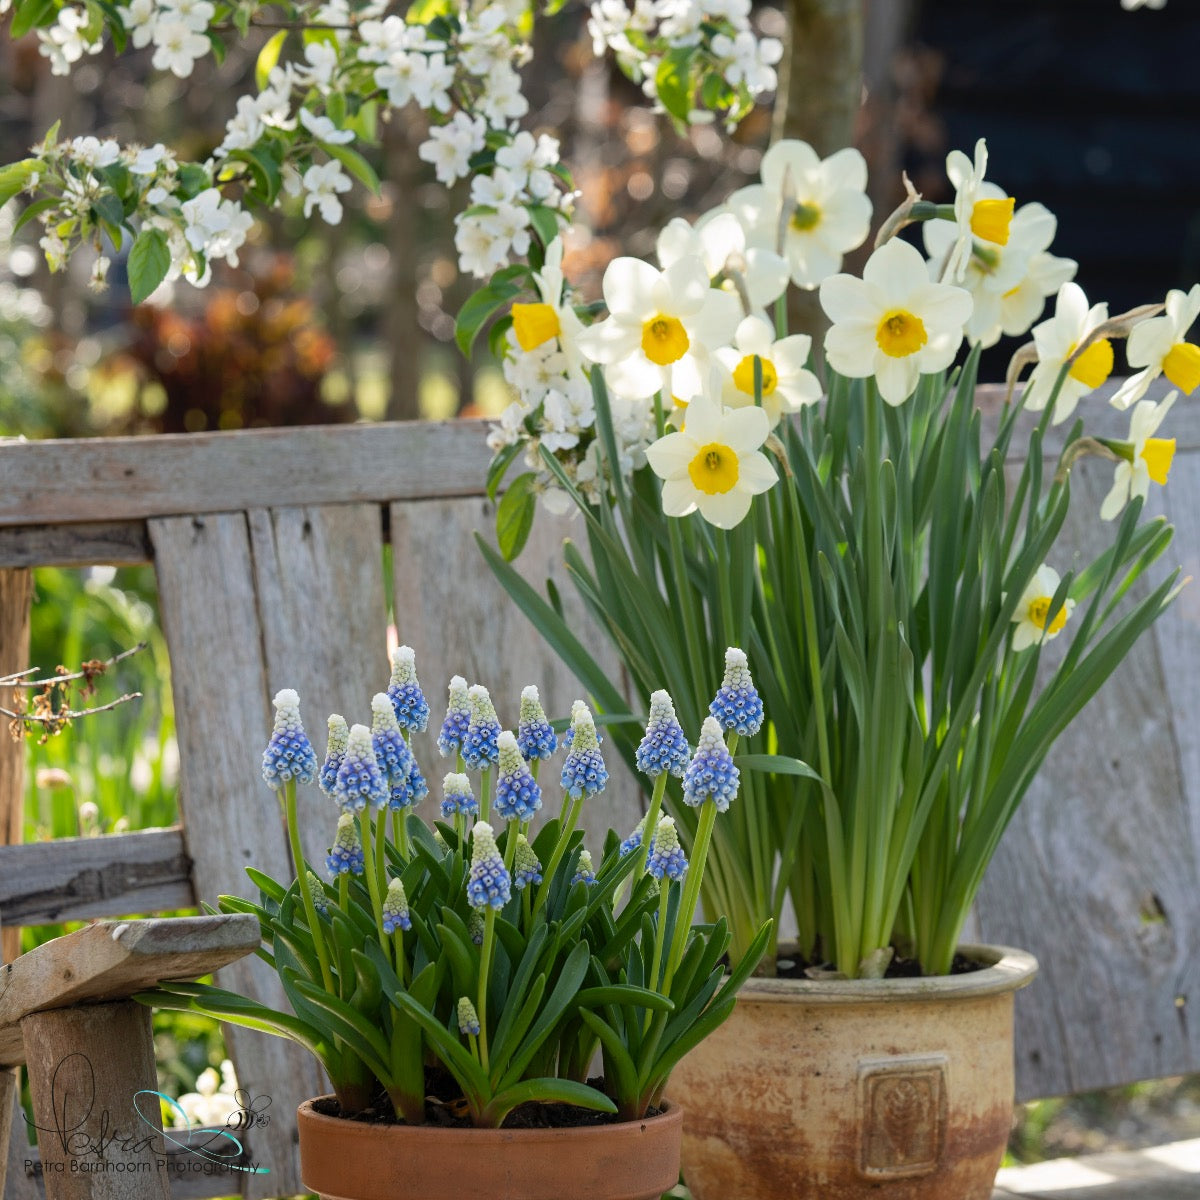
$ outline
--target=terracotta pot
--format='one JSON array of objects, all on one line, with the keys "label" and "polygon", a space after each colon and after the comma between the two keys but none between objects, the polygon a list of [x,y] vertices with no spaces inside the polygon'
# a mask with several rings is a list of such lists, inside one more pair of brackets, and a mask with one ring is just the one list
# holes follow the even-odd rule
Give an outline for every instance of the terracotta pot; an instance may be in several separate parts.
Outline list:
[{"label": "terracotta pot", "polygon": [[494,1130],[367,1124],[324,1115],[314,1111],[311,1099],[300,1106],[298,1114],[302,1182],[325,1200],[656,1200],[679,1181],[682,1108],[668,1104],[661,1115],[640,1121],[575,1128]]},{"label": "terracotta pot", "polygon": [[683,1060],[671,1076],[672,1097],[684,1108],[684,1178],[698,1200],[989,1200],[1011,1127],[1013,1099],[1013,1004],[1015,991],[1030,982],[1038,967],[1032,955],[1002,947],[963,946],[961,952],[987,967],[965,975],[873,981],[807,981],[752,979],[742,988],[732,1017]]}]

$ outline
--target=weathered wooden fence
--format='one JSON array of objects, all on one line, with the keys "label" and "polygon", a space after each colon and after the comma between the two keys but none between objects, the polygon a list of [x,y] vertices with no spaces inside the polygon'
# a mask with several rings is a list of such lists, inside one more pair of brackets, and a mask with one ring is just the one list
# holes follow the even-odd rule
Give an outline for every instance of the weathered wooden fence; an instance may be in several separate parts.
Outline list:
[{"label": "weathered wooden fence", "polygon": [[[22,784],[20,745],[0,742],[0,920],[11,926],[178,908],[247,888],[242,868],[249,862],[280,876],[291,868],[275,801],[258,781],[259,758],[270,728],[270,697],[279,687],[296,686],[319,743],[324,713],[364,718],[370,694],[387,683],[384,545],[390,541],[394,615],[400,638],[416,647],[421,676],[437,713],[445,680],[455,672],[490,686],[503,720],[513,721],[521,686],[536,682],[551,713],[564,713],[581,689],[494,583],[473,542],[475,530],[491,533],[492,511],[481,488],[488,458],[481,423],[380,425],[147,438],[0,445],[0,671],[25,665],[31,567],[154,562],[171,662],[181,762],[181,825],[165,830],[20,847]],[[1018,1086],[1022,1097],[1054,1094],[1200,1069],[1196,1001],[1200,991],[1200,590],[1191,587],[1057,748],[998,855],[977,910],[978,936],[1027,947],[1042,960],[1042,979],[1018,999]],[[273,1123],[257,1133],[253,1152],[273,1170],[246,1194],[277,1194],[300,1189],[294,1163],[294,1107],[321,1086],[314,1064],[283,1041],[234,1030],[231,1047],[245,1085],[273,1097]],[[1182,404],[1173,416],[1180,449],[1169,486],[1154,501],[1179,528],[1171,559],[1200,575],[1200,407]],[[561,537],[582,534],[580,526],[541,516],[521,566],[535,583],[554,577],[574,619],[583,620],[559,559]],[[1081,554],[1094,539],[1111,465],[1092,460],[1077,468],[1070,545]],[[621,775],[589,815],[590,828],[630,828],[641,808],[635,783]],[[328,844],[330,813],[312,791],[300,798],[305,853],[319,859]],[[223,983],[280,1000],[276,981],[253,958],[224,969]],[[584,632],[618,679],[618,666],[596,632]],[[422,750],[426,777],[438,779],[445,766]],[[1106,432],[1119,437],[1127,420],[1106,411]],[[996,390],[981,389],[985,409],[997,407]]]}]

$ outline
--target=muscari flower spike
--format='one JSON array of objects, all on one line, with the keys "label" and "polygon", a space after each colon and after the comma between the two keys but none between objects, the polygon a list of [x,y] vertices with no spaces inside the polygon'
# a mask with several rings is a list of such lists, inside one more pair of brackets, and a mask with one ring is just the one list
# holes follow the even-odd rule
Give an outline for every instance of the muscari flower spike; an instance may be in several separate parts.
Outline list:
[{"label": "muscari flower spike", "polygon": [[327,869],[332,879],[344,874],[362,875],[364,870],[364,854],[355,819],[351,813],[343,812],[338,821],[334,842],[326,861]]},{"label": "muscari flower spike", "polygon": [[603,790],[608,780],[608,773],[602,758],[591,712],[582,701],[576,701],[572,707],[571,744],[561,773],[561,787],[573,799],[593,795]]},{"label": "muscari flower spike", "polygon": [[585,849],[580,852],[575,872],[571,880],[572,886],[581,882],[588,886],[593,885],[596,881],[591,853]]},{"label": "muscari flower spike", "polygon": [[472,861],[467,887],[468,902],[474,908],[481,909],[487,906],[497,909],[502,908],[511,896],[511,878],[497,847],[493,829],[489,823],[480,821],[474,825],[472,833]]},{"label": "muscari flower spike", "polygon": [[338,769],[344,759],[348,743],[349,729],[344,717],[339,714],[331,714],[328,719],[328,736],[325,760],[320,770],[318,781],[321,791],[328,796],[332,797]]},{"label": "muscari flower spike", "polygon": [[466,680],[461,675],[456,675],[450,680],[447,711],[437,741],[439,751],[443,757],[454,755],[462,749],[470,722],[471,708]]},{"label": "muscari flower spike", "polygon": [[725,729],[738,732],[739,736],[748,737],[757,733],[763,724],[764,713],[761,699],[753,683],[745,653],[738,648],[732,647],[726,650],[724,678],[716,696],[709,707],[709,711]]},{"label": "muscari flower spike", "polygon": [[638,770],[652,778],[666,772],[682,778],[690,757],[691,750],[675,712],[670,695],[664,689],[652,693],[646,732],[636,751],[636,763]]},{"label": "muscari flower spike", "polygon": [[480,1025],[477,1012],[471,1000],[467,996],[463,996],[458,1000],[457,1009],[457,1017],[460,1033],[465,1036],[469,1035],[477,1037],[480,1033]]},{"label": "muscari flower spike", "polygon": [[369,806],[376,811],[388,803],[389,790],[387,781],[377,761],[370,731],[365,725],[355,724],[350,731],[346,753],[336,775],[331,797],[342,807],[344,812],[361,812]]},{"label": "muscari flower spike", "polygon": [[541,791],[522,755],[516,738],[511,731],[504,730],[497,739],[498,759],[498,770],[495,800],[495,813],[503,820],[529,821],[542,805]]},{"label": "muscari flower spike", "polygon": [[664,876],[674,881],[682,881],[688,869],[688,861],[679,840],[674,820],[670,817],[663,817],[658,824],[647,863],[647,872],[655,878],[661,880]]},{"label": "muscari flower spike", "polygon": [[550,725],[540,701],[538,689],[533,684],[524,688],[521,694],[517,739],[518,746],[523,757],[528,761],[549,759],[557,748],[558,739]]},{"label": "muscari flower spike", "polygon": [[541,865],[525,834],[518,834],[513,867],[513,886],[519,891],[529,884],[540,884],[543,878]]},{"label": "muscari flower spike", "polygon": [[315,910],[322,916],[328,916],[328,898],[320,881],[312,871],[306,871],[306,881]]},{"label": "muscari flower spike", "polygon": [[441,816],[448,820],[459,814],[466,816],[478,815],[479,803],[472,791],[469,778],[465,773],[450,772],[445,775],[443,782],[443,798],[441,804]]},{"label": "muscari flower spike", "polygon": [[389,803],[392,808],[408,807],[413,802],[409,792],[409,778],[414,762],[412,754],[405,740],[390,700],[386,693],[381,692],[372,697],[372,745],[376,759],[385,778],[389,792]]},{"label": "muscari flower spike", "polygon": [[418,681],[415,666],[415,653],[410,646],[400,646],[392,652],[392,669],[387,694],[393,705],[396,717],[401,727],[412,731],[423,732],[427,727],[430,709]]},{"label": "muscari flower spike", "polygon": [[283,689],[276,694],[273,701],[276,711],[273,730],[262,760],[263,779],[273,788],[280,788],[291,780],[310,785],[317,777],[318,767],[315,752],[304,730],[300,714],[298,693],[292,689]]},{"label": "muscari flower spike", "polygon": [[623,857],[639,849],[642,844],[647,815],[643,816],[634,830],[627,838],[623,840],[619,848],[620,857]]},{"label": "muscari flower spike", "polygon": [[398,929],[408,931],[412,926],[408,901],[402,882],[396,877],[390,881],[382,906],[382,921],[384,933],[391,934]]},{"label": "muscari flower spike", "polygon": [[487,770],[498,761],[499,753],[497,743],[501,729],[494,706],[487,688],[481,685],[474,685],[469,689],[470,709],[470,720],[461,749],[465,763],[472,770]]},{"label": "muscari flower spike", "polygon": [[727,810],[738,789],[740,773],[725,744],[721,726],[715,717],[709,716],[704,720],[696,752],[685,772],[683,783],[683,799],[690,807],[697,807],[710,798],[720,813]]}]

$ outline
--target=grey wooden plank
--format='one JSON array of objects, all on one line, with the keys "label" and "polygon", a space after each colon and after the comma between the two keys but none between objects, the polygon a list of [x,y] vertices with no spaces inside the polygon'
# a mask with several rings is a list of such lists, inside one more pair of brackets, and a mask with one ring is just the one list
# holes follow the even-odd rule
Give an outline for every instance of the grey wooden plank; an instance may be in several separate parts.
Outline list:
[{"label": "grey wooden plank", "polygon": [[[370,697],[386,689],[390,672],[387,653],[381,509],[373,504],[254,510],[248,514],[269,694],[290,686],[299,693],[307,731],[320,758],[327,740],[326,721],[331,711],[343,714],[349,723],[371,724]],[[304,853],[319,875],[332,838],[338,812],[315,786],[298,789],[297,804]]]},{"label": "grey wooden plank", "polygon": [[80,566],[96,564],[135,565],[150,561],[151,551],[145,520],[136,520],[67,524],[23,525],[0,528],[0,567],[57,566]]},{"label": "grey wooden plank", "polygon": [[[214,903],[220,893],[250,894],[252,890],[242,868],[252,864],[281,879],[291,871],[286,838],[277,802],[261,782],[261,754],[270,732],[268,688],[247,521],[241,513],[155,520],[150,523],[164,627],[174,668],[172,677],[181,765],[182,815],[197,897]],[[229,1027],[226,1034],[243,1085],[257,1095],[270,1094],[272,1121],[263,1131],[261,1155],[272,1174],[246,1180],[259,1196],[301,1190],[295,1155],[295,1109],[300,1101],[321,1091],[320,1071],[308,1054],[283,1040]],[[274,1007],[287,1007],[277,976],[259,960],[251,958],[222,971],[222,985],[255,996]]]},{"label": "grey wooden plank", "polygon": [[483,421],[463,420],[241,431],[225,433],[71,440],[0,444],[0,526],[119,520],[310,504],[350,503],[481,492],[489,457]]},{"label": "grey wooden plank", "polygon": [[36,1149],[30,1147],[22,1110],[18,1110],[13,1123],[7,1156],[7,1176],[0,1170],[0,1175],[3,1179],[3,1200],[43,1200],[45,1193],[41,1180],[30,1172],[29,1168],[37,1155]]},{"label": "grey wooden plank", "polygon": [[[416,649],[418,672],[431,707],[430,725],[434,736],[415,739],[419,763],[430,782],[431,797],[440,796],[440,782],[452,764],[438,755],[434,740],[444,714],[449,677],[458,674],[489,689],[503,727],[515,729],[522,687],[535,683],[550,719],[568,716],[573,700],[585,697],[584,689],[509,599],[485,563],[473,538],[477,530],[494,542],[494,508],[482,497],[393,504],[390,509],[396,622],[399,639]],[[623,672],[603,636],[587,618],[562,565],[561,544],[565,536],[582,534],[578,524],[539,511],[529,543],[517,562],[524,576],[539,588],[551,577],[560,589],[567,617],[579,637],[592,648],[611,679],[619,683]],[[605,755],[612,779],[607,791],[584,806],[582,821],[594,851],[609,825],[624,832],[634,827],[643,810],[640,789],[614,751]],[[558,815],[559,795],[556,770],[548,772],[546,811]],[[561,753],[550,766],[560,768]]]},{"label": "grey wooden plank", "polygon": [[191,861],[185,850],[183,832],[178,827],[102,837],[61,839],[0,848],[0,910],[7,925],[33,925],[194,907],[195,899],[191,881]]},{"label": "grey wooden plank", "polygon": [[[980,933],[985,940],[1020,946],[1036,954],[1042,966],[1039,979],[1017,997],[1017,1090],[1020,1097],[1058,1095],[1200,1069],[1200,1021],[1188,1021],[1176,998],[1200,995],[1200,875],[1186,809],[1170,701],[1163,681],[1178,668],[1150,635],[1136,646],[1121,669],[1054,747],[996,854],[976,907]],[[1096,462],[1073,472],[1073,510],[1051,562],[1059,570],[1082,564],[1111,537],[1111,527],[1098,520],[1099,505],[1112,480],[1108,464]],[[1056,660],[1068,644],[1065,636],[1048,647],[1047,660]],[[1166,555],[1171,564],[1194,550],[1181,545]],[[1176,725],[1194,720],[1194,712],[1178,711]],[[1184,473],[1196,465],[1197,455],[1183,456]]]}]

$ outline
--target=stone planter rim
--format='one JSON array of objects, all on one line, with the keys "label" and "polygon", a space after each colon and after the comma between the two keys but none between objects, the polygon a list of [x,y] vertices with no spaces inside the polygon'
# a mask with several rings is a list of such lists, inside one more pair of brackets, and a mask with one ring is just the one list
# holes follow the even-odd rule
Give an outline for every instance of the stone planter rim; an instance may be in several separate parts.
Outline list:
[{"label": "stone planter rim", "polygon": [[[1038,962],[1031,953],[1012,947],[971,943],[958,946],[959,953],[975,961],[986,964],[981,970],[958,975],[887,979],[829,980],[786,979],[752,976],[738,992],[738,1003],[787,1003],[822,1004],[919,1001],[968,1000],[1017,990],[1031,983],[1038,970]],[[784,956],[787,947],[780,945],[780,955]]]}]

